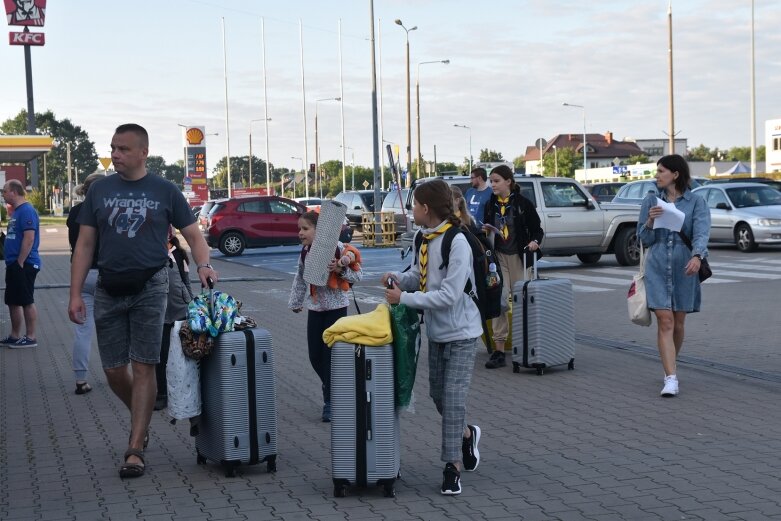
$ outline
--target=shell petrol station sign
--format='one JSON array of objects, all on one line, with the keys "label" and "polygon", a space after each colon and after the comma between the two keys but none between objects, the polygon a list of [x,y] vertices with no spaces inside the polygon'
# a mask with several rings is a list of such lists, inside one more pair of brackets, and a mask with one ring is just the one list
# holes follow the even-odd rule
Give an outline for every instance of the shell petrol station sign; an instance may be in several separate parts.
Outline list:
[{"label": "shell petrol station sign", "polygon": [[31,32],[29,27],[43,27],[45,22],[46,6],[46,0],[3,0],[6,14],[7,22],[9,26],[16,26],[23,27],[23,31],[13,31],[9,32],[9,45],[42,46],[45,44],[45,36],[43,32]]},{"label": "shell petrol station sign", "polygon": [[185,168],[185,175],[183,185],[183,192],[191,206],[196,206],[201,205],[208,200],[208,192],[206,162],[206,135],[204,126],[194,126],[184,128],[183,137],[185,152],[186,163]]}]

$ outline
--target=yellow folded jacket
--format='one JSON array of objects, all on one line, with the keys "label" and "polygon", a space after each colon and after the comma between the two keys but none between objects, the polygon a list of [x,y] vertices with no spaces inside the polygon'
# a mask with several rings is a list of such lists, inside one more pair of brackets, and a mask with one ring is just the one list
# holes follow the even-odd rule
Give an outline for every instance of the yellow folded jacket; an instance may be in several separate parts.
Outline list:
[{"label": "yellow folded jacket", "polygon": [[323,332],[323,341],[330,347],[338,341],[368,346],[382,346],[392,342],[392,336],[390,322],[390,312],[387,304],[379,304],[376,309],[368,313],[343,317],[338,320],[330,327]]}]

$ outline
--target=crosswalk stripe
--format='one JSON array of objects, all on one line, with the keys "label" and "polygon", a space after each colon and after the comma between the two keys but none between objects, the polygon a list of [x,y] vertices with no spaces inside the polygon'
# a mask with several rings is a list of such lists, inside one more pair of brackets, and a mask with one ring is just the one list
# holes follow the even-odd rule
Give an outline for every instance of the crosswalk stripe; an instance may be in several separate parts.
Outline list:
[{"label": "crosswalk stripe", "polygon": [[777,266],[764,265],[751,263],[745,263],[741,262],[736,264],[737,263],[710,262],[711,266],[717,267],[736,268],[736,267],[747,268],[755,270],[766,271],[778,271],[779,267]]},{"label": "crosswalk stripe", "polygon": [[717,270],[718,275],[724,275],[728,276],[741,278],[762,279],[766,280],[769,279],[781,279],[781,274],[761,273],[752,273],[746,272]]},{"label": "crosswalk stripe", "polygon": [[544,274],[553,278],[568,278],[572,280],[576,280],[601,284],[615,285],[619,285],[623,286],[627,285],[627,281],[623,281],[613,278],[601,277],[559,272],[549,273]]},{"label": "crosswalk stripe", "polygon": [[601,288],[589,286],[576,285],[572,286],[574,292],[581,292],[585,293],[598,292],[614,291],[616,288]]},{"label": "crosswalk stripe", "polygon": [[632,270],[628,270],[617,268],[602,268],[597,270],[593,270],[593,273],[600,273],[620,275],[624,276],[630,279],[639,271],[639,267]]},{"label": "crosswalk stripe", "polygon": [[739,280],[711,277],[704,282],[704,284],[709,284],[714,283],[712,284],[727,283],[733,283],[740,282]]}]

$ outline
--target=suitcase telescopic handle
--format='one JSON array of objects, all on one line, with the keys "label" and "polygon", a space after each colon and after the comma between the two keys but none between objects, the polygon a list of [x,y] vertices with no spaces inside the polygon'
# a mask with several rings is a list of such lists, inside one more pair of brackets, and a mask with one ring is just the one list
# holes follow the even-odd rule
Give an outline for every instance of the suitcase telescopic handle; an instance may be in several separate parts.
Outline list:
[{"label": "suitcase telescopic handle", "polygon": [[371,402],[372,398],[371,393],[367,391],[366,396],[366,439],[371,441],[372,437],[372,407]]},{"label": "suitcase telescopic handle", "polygon": [[[536,280],[538,278],[537,263],[537,251],[532,251],[533,265],[533,269],[532,280]],[[525,252],[528,251],[528,246],[524,248],[523,261],[523,280],[526,281],[527,271],[528,267],[527,264]]]}]

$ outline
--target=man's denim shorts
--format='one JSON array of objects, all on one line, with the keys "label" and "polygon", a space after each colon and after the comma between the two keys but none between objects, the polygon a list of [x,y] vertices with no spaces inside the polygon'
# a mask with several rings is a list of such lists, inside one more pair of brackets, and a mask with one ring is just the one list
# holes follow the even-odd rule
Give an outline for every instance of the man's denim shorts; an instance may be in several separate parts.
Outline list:
[{"label": "man's denim shorts", "polygon": [[149,279],[140,293],[125,297],[112,297],[104,291],[99,277],[95,293],[94,317],[99,349],[103,368],[108,369],[127,365],[130,360],[147,364],[159,364],[164,318],[167,304],[168,284],[168,270],[164,267]]}]

